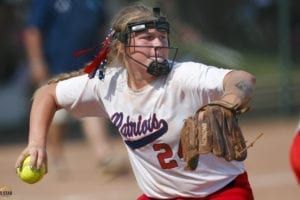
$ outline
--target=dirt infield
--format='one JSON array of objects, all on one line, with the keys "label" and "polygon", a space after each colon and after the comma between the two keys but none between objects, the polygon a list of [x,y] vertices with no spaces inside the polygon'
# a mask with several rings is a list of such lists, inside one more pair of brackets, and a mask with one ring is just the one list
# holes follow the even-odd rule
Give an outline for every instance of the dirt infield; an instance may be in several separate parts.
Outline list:
[{"label": "dirt infield", "polygon": [[[141,192],[137,186],[132,173],[113,178],[105,177],[97,170],[90,147],[82,140],[71,140],[67,142],[66,151],[66,157],[69,168],[69,173],[64,177],[57,178],[54,172],[50,168],[48,173],[41,182],[33,185],[26,184],[19,180],[15,173],[14,166],[15,161],[18,155],[25,146],[25,143],[1,145],[0,150],[0,189],[10,192],[6,195],[0,194],[0,200],[51,200],[94,200],[98,199],[103,200],[114,200],[118,199],[127,200],[134,200]],[[297,118],[279,119],[269,119],[266,121],[261,119],[255,120],[254,119],[241,121],[241,125],[247,140],[252,142],[259,133],[264,133],[263,137],[258,140],[253,147],[248,150],[248,157],[245,163],[256,200],[296,200],[300,198],[300,189],[290,169],[288,157],[289,148],[293,137],[297,122]],[[120,147],[120,154],[126,156],[125,149]]]}]

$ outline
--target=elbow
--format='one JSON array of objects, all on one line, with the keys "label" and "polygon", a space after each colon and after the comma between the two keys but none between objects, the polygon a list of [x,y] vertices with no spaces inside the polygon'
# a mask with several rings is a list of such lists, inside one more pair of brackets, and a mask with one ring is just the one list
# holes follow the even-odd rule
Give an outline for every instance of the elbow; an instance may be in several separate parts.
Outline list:
[{"label": "elbow", "polygon": [[237,71],[232,71],[225,77],[224,82],[224,93],[227,94],[229,93],[236,94],[234,93],[238,94],[243,97],[248,97],[252,95],[254,89],[256,84],[256,80],[255,76],[248,72],[239,70],[235,70]]},{"label": "elbow", "polygon": [[254,88],[256,84],[256,77],[252,74],[248,72],[244,71],[236,71],[236,76],[240,77],[244,80],[248,81]]},{"label": "elbow", "polygon": [[256,84],[256,77],[253,75],[247,72],[246,73],[248,74],[248,78],[249,80],[253,85],[254,87]]}]

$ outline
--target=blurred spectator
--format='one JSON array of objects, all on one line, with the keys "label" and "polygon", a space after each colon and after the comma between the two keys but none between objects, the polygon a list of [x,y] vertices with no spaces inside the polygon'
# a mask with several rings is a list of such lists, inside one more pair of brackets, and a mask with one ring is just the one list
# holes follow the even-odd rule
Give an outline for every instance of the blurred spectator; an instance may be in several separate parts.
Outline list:
[{"label": "blurred spectator", "polygon": [[2,142],[6,142],[11,140],[15,141],[16,138],[20,139],[20,137],[15,137],[11,134],[7,134],[7,131],[11,131],[21,127],[24,123],[27,116],[26,92],[25,94],[28,78],[26,68],[23,63],[24,59],[24,51],[22,43],[22,28],[24,21],[24,16],[26,8],[26,3],[23,1],[18,1],[0,0],[0,73],[0,111],[1,109],[0,118],[0,135],[2,134],[9,135],[9,137],[2,137]]},{"label": "blurred spectator", "polygon": [[20,38],[22,19],[18,14],[17,9],[18,4],[12,2],[4,1],[0,1],[0,48],[0,61],[1,65],[0,70],[0,84],[6,84],[9,80],[14,74],[17,68],[22,57],[22,54]]},{"label": "blurred spectator", "polygon": [[300,2],[298,1],[292,1],[290,6],[291,8],[291,40],[292,56],[293,60],[294,60],[298,62],[300,61],[299,53],[300,55]]},{"label": "blurred spectator", "polygon": [[[33,0],[30,6],[24,35],[32,82],[35,88],[42,84],[55,75],[80,69],[94,57],[93,53],[87,53],[75,59],[72,55],[79,50],[99,46],[103,37],[103,29],[105,25],[105,0]],[[96,118],[82,120],[84,133],[94,148],[97,155],[96,156],[99,162],[99,168],[103,168],[105,172],[109,171],[115,173],[123,172],[125,166],[121,159],[114,160],[112,144],[106,132],[107,128],[107,122]],[[61,175],[65,174],[66,168],[63,154],[64,134],[66,131],[66,125],[68,117],[65,111],[58,111],[55,116],[49,131],[49,141],[51,157],[56,170]]]}]

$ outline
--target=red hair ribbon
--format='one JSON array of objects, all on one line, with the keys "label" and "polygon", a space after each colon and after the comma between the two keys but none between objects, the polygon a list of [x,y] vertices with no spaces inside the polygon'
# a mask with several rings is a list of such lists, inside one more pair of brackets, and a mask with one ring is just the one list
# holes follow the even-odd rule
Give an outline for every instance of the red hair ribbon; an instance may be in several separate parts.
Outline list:
[{"label": "red hair ribbon", "polygon": [[87,48],[89,49],[85,49],[77,51],[74,53],[73,52],[73,57],[78,57],[89,52],[90,52],[94,50],[94,48]]},{"label": "red hair ribbon", "polygon": [[[85,67],[84,72],[89,74],[95,71],[98,67],[98,66],[104,62],[106,62],[106,58],[108,53],[110,49],[110,44],[113,39],[113,35],[111,32],[109,35],[102,44],[101,50],[100,51],[93,61]],[[88,50],[84,50],[81,52],[88,52]]]}]

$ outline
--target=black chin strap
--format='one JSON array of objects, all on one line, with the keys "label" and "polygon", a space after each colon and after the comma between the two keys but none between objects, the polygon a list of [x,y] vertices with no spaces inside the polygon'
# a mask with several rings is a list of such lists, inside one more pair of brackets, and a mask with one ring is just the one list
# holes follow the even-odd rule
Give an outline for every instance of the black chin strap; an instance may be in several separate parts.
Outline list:
[{"label": "black chin strap", "polygon": [[154,76],[158,77],[163,75],[167,75],[171,70],[171,68],[169,62],[166,60],[165,60],[162,62],[158,62],[157,60],[153,60],[148,66],[137,60],[132,57],[126,52],[126,56],[127,56],[134,61],[139,64],[146,68],[148,73]]},{"label": "black chin strap", "polygon": [[155,76],[161,76],[166,75],[171,71],[171,67],[168,61],[166,60],[165,60],[162,62],[152,61],[147,68],[147,72],[152,75]]},{"label": "black chin strap", "polygon": [[[130,56],[127,52],[126,48],[131,46],[126,46],[125,49],[125,54],[131,59],[137,63],[145,67],[146,68],[148,73],[152,75],[157,77],[161,76],[166,75],[170,72],[172,67],[174,63],[174,60],[177,54],[178,49],[176,48],[174,48],[176,51],[173,59],[171,65],[167,59],[165,59],[161,62],[158,62],[156,54],[155,56],[155,60],[152,61],[148,66]],[[155,55],[156,53],[156,49],[160,48],[164,48],[173,49],[172,47],[148,47],[151,48],[155,48]],[[136,47],[142,47],[140,46],[133,46]]]}]

